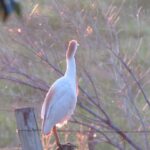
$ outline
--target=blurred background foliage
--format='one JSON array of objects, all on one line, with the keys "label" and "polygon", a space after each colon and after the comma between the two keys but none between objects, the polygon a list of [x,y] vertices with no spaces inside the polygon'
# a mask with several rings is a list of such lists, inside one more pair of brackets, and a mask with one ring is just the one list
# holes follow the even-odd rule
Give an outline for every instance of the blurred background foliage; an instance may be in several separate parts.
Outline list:
[{"label": "blurred background foliage", "polygon": [[[65,71],[65,54],[67,42],[71,39],[78,39],[80,46],[76,58],[77,59],[78,77],[79,85],[89,93],[95,99],[95,92],[89,80],[88,75],[92,78],[97,94],[101,99],[101,103],[115,124],[124,130],[131,130],[135,129],[140,130],[141,124],[134,108],[132,104],[135,103],[139,110],[145,122],[146,129],[149,130],[149,109],[146,107],[144,99],[135,83],[132,79],[129,74],[112,55],[105,46],[112,43],[108,25],[110,23],[114,29],[119,39],[118,45],[110,45],[114,47],[120,46],[118,53],[134,72],[136,76],[140,81],[149,99],[150,84],[149,79],[150,71],[150,63],[149,59],[150,55],[150,30],[149,26],[150,22],[149,12],[150,5],[149,0],[99,0],[63,0],[59,1],[55,0],[27,0],[21,2],[23,11],[21,20],[17,19],[13,12],[5,23],[0,22],[0,67],[1,71],[0,76],[0,113],[0,144],[1,149],[4,148],[13,149],[13,147],[19,147],[20,143],[16,133],[16,126],[14,114],[14,108],[31,106],[35,107],[38,121],[40,128],[40,109],[46,92],[39,89],[3,79],[3,76],[8,77],[12,77],[16,80],[21,80],[32,85],[32,81],[33,85],[37,85],[46,90],[60,75],[55,69],[46,63],[47,61],[63,72]],[[65,129],[76,129],[80,132],[72,133],[61,133],[64,141],[73,140],[78,145],[78,149],[82,150],[87,149],[88,145],[87,140],[88,136],[84,132],[84,127],[69,123],[69,126],[66,126]],[[99,137],[95,137],[94,141],[95,145],[95,149],[108,150],[115,149]],[[82,115],[87,113],[78,106],[75,114],[83,123],[85,119]],[[96,107],[91,107],[86,101],[84,95],[80,92],[79,97],[79,101],[84,101],[87,106],[96,111]],[[31,80],[21,75],[26,74],[30,76],[34,76],[34,80]],[[135,141],[141,141],[141,135],[137,135]],[[22,73],[17,73],[16,67],[20,72]],[[110,137],[116,136],[110,133]],[[127,145],[126,149],[131,148]],[[119,76],[120,70],[122,74]],[[133,139],[136,137],[131,135]],[[35,79],[41,79],[40,81]],[[123,79],[125,79],[125,85]],[[117,67],[119,71],[117,72]]]},{"label": "blurred background foliage", "polygon": [[14,12],[18,15],[16,16],[21,16],[22,15],[21,12],[21,6],[19,2],[15,0],[1,0],[0,3],[0,16],[3,22],[7,21],[7,20],[12,13]]}]

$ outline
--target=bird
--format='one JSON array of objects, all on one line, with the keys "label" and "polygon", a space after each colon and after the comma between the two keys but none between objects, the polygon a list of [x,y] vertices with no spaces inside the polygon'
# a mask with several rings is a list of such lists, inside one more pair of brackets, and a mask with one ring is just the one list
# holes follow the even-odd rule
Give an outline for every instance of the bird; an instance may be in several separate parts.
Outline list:
[{"label": "bird", "polygon": [[44,100],[41,111],[42,127],[42,134],[47,136],[50,135],[51,131],[53,131],[56,141],[56,143],[58,147],[61,145],[60,142],[57,132],[57,125],[59,124],[64,125],[64,123],[68,120],[69,120],[75,109],[77,101],[78,89],[77,79],[76,72],[76,65],[75,56],[77,49],[79,45],[77,41],[75,40],[70,40],[68,46],[66,53],[66,69],[65,74],[54,82],[48,91]]}]

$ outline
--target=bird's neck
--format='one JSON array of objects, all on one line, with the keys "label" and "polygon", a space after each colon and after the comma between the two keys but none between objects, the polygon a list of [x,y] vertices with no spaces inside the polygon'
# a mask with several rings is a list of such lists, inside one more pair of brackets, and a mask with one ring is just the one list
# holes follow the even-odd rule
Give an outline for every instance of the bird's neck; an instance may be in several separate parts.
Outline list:
[{"label": "bird's neck", "polygon": [[76,84],[76,66],[75,59],[76,58],[72,57],[66,60],[67,66],[65,74],[66,77],[69,78],[72,83]]}]

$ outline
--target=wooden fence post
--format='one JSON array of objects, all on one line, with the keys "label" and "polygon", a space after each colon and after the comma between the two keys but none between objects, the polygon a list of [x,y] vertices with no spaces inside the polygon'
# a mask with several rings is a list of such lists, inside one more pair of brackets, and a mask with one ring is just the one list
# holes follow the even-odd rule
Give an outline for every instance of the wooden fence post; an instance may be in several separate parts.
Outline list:
[{"label": "wooden fence post", "polygon": [[25,150],[42,150],[43,148],[42,149],[42,144],[40,138],[39,132],[36,120],[34,112],[34,108],[30,108],[30,107],[28,108],[24,108],[16,109],[15,112],[16,120],[17,124],[17,128],[19,136],[21,143],[22,149]]}]

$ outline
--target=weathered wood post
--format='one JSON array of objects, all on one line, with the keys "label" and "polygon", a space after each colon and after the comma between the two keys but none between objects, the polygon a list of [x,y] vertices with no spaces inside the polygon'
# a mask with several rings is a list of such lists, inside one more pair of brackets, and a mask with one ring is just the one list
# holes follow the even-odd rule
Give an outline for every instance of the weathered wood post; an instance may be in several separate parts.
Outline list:
[{"label": "weathered wood post", "polygon": [[34,112],[34,108],[30,108],[30,107],[28,108],[24,108],[16,109],[15,112],[16,120],[17,124],[17,128],[19,136],[21,143],[22,149],[25,150],[42,150],[43,148],[42,149],[42,144],[40,138],[39,132],[36,120]]}]

